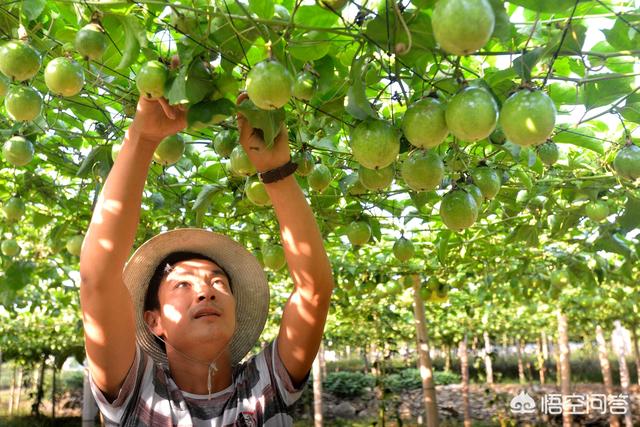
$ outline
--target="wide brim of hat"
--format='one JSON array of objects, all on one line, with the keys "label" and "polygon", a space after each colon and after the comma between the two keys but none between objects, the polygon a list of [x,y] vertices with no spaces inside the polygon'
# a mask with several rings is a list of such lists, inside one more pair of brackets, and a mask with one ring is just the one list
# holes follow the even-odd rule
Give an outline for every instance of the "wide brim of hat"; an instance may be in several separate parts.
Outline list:
[{"label": "wide brim of hat", "polygon": [[226,271],[230,278],[236,303],[236,329],[229,344],[229,351],[232,364],[238,364],[253,347],[257,341],[265,325],[269,307],[269,290],[265,272],[255,256],[238,243],[224,235],[198,228],[182,228],[161,233],[148,240],[135,251],[126,265],[123,274],[124,281],[131,295],[135,311],[137,340],[143,351],[147,352],[156,362],[168,366],[168,360],[165,352],[157,342],[155,337],[146,325],[143,316],[145,295],[151,278],[159,263],[172,252],[185,251],[198,253],[210,258]]}]

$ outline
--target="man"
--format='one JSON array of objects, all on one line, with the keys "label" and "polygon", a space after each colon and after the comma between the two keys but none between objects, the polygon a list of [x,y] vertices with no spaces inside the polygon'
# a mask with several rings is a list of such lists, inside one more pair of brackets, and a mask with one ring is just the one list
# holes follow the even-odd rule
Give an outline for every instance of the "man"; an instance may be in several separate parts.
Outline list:
[{"label": "man", "polygon": [[80,292],[92,391],[109,425],[134,425],[163,426],[292,425],[287,410],[300,394],[320,344],[333,287],[332,272],[315,218],[293,174],[286,128],[279,134],[273,147],[268,150],[260,136],[242,116],[237,116],[241,144],[263,179],[280,226],[281,237],[294,289],[284,309],[278,337],[255,357],[244,363],[239,363],[256,342],[264,325],[268,308],[268,290],[264,272],[255,258],[247,250],[227,237],[201,229],[180,229],[162,233],[146,242],[126,261],[134,242],[144,185],[154,151],[163,138],[181,131],[186,125],[185,112],[161,99],[155,102],[141,98],[133,121],[126,133],[121,150],[102,190],[83,244],[80,260]]}]

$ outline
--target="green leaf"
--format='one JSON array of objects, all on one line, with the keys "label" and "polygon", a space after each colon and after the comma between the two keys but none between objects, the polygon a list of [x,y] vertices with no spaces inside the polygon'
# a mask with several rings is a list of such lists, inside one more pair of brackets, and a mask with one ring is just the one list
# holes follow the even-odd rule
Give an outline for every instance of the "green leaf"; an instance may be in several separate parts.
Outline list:
[{"label": "green leaf", "polygon": [[34,227],[39,228],[51,222],[53,218],[51,216],[43,214],[38,212],[34,212],[32,219]]},{"label": "green leaf", "polygon": [[215,89],[215,85],[213,78],[209,69],[200,58],[196,57],[190,64],[188,73],[186,77],[185,88],[186,96],[190,104],[194,104],[200,102],[212,93]]},{"label": "green leaf", "polygon": [[492,36],[498,39],[503,42],[507,42],[511,37],[512,31],[514,27],[510,22],[510,18],[505,9],[503,0],[489,0],[495,16],[495,24],[494,31]]},{"label": "green leaf", "polygon": [[33,262],[20,260],[11,264],[6,270],[3,276],[0,276],[0,288],[5,287],[16,291],[21,289],[31,282],[31,275],[35,269],[35,265]]},{"label": "green leaf", "polygon": [[23,15],[27,18],[28,21],[32,21],[39,17],[44,9],[46,5],[46,0],[23,0],[21,7]]},{"label": "green leaf", "polygon": [[93,171],[94,165],[98,164],[103,161],[107,162],[110,160],[111,152],[111,146],[107,145],[99,145],[101,146],[94,147],[84,160],[77,171],[76,176],[83,178],[85,178]]},{"label": "green leaf", "polygon": [[557,143],[565,143],[588,149],[602,155],[605,153],[604,147],[602,141],[596,137],[591,129],[587,127],[579,127],[574,129],[567,126],[561,126],[553,137],[553,141]]},{"label": "green leaf", "polygon": [[247,119],[252,127],[261,130],[263,134],[263,138],[268,149],[272,147],[276,137],[281,130],[285,119],[285,113],[282,108],[273,110],[263,110],[255,106],[249,99],[245,99],[238,107],[238,109]]},{"label": "green leaf", "polygon": [[516,5],[522,6],[533,11],[540,12],[556,13],[565,11],[575,5],[575,0],[510,0],[509,3]]},{"label": "green leaf", "polygon": [[315,5],[311,6],[303,6],[299,7],[294,16],[294,24],[315,27],[332,27],[338,20],[338,16],[332,12],[328,10]]},{"label": "green leaf", "polygon": [[351,85],[347,91],[346,104],[345,109],[350,115],[359,120],[364,120],[370,117],[375,118],[376,114],[372,108],[366,95],[366,87],[363,76],[366,71],[364,64],[365,58],[361,57],[353,60],[350,73]]},{"label": "green leaf", "polygon": [[586,110],[607,105],[630,93],[633,89],[634,81],[634,77],[623,77],[618,74],[600,74],[596,75],[591,75],[589,79],[603,77],[607,79],[586,83],[584,87],[584,99]]},{"label": "green leaf", "polygon": [[614,234],[608,233],[608,232],[601,235],[594,243],[594,248],[597,250],[601,250],[613,253],[617,253],[626,257],[631,257],[632,251],[626,243]]},{"label": "green leaf", "polygon": [[444,265],[448,256],[449,252],[449,242],[452,232],[448,230],[445,230],[438,233],[438,237],[436,243],[437,255],[438,259],[442,265]]},{"label": "green leaf", "polygon": [[625,102],[624,107],[618,109],[621,115],[627,120],[636,123],[640,124],[640,93],[636,92],[628,97]]},{"label": "green leaf", "polygon": [[[634,13],[622,14],[616,19],[612,28],[608,30],[601,30],[609,44],[616,49],[621,51],[637,49],[640,44],[640,35],[637,30],[640,26],[640,8]],[[635,31],[632,27],[636,27]]]},{"label": "green leaf", "polygon": [[214,198],[218,193],[222,191],[222,187],[218,185],[205,185],[198,195],[194,203],[193,208],[194,211],[201,211],[206,212],[209,208]]},{"label": "green leaf", "polygon": [[224,120],[233,115],[236,110],[236,105],[225,97],[214,101],[208,100],[200,102],[190,107],[187,113],[187,118],[188,126],[194,129],[202,129],[210,125],[219,123]]},{"label": "green leaf", "polygon": [[274,14],[274,4],[272,0],[249,0],[249,10],[257,15],[261,18],[266,19],[271,19]]},{"label": "green leaf", "polygon": [[168,82],[168,90],[165,91],[165,96],[169,104],[172,105],[187,103],[189,102],[186,92],[186,79],[188,71],[188,67],[181,67],[178,73],[172,81]]},{"label": "green leaf", "polygon": [[624,232],[628,232],[640,226],[640,199],[630,196],[626,202],[624,211],[622,215],[617,218],[618,223]]},{"label": "green leaf", "polygon": [[[125,31],[125,43],[121,59],[116,69],[121,71],[132,65],[136,60],[140,52],[141,45],[140,44],[140,38],[138,33],[141,28],[138,19],[134,16],[130,15],[128,16],[118,17]],[[142,27],[143,33],[144,35],[144,27]],[[146,36],[142,37],[146,40]]]}]

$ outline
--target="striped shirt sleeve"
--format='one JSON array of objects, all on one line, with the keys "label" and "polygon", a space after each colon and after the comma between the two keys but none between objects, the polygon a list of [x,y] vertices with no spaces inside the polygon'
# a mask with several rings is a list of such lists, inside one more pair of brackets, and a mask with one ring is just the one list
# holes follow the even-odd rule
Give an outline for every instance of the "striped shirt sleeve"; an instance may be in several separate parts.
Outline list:
[{"label": "striped shirt sleeve", "polygon": [[101,412],[107,421],[108,426],[111,422],[115,425],[119,424],[129,403],[133,396],[133,392],[137,381],[141,380],[141,377],[144,372],[144,367],[141,367],[140,358],[143,357],[141,350],[137,344],[134,361],[127,374],[116,399],[111,402],[106,398],[104,394],[95,383],[90,374],[89,376],[90,386],[92,393]]},{"label": "striped shirt sleeve", "polygon": [[294,385],[290,375],[286,369],[280,357],[277,347],[277,338],[273,342],[271,360],[272,371],[275,375],[276,385],[279,394],[286,405],[290,406],[297,401],[300,397],[308,380],[310,374],[310,370],[306,376],[298,387]]}]

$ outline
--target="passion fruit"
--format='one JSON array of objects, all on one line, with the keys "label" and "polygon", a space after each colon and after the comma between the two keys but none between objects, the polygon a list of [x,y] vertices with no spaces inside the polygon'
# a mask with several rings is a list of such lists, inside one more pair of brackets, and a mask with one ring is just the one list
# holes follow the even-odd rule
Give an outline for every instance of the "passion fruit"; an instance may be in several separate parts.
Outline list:
[{"label": "passion fruit", "polygon": [[94,23],[89,23],[79,30],[76,34],[74,45],[76,49],[85,60],[97,60],[101,58],[107,48],[108,39],[101,25]]},{"label": "passion fruit", "polygon": [[66,243],[66,248],[69,253],[74,256],[80,256],[82,245],[84,240],[84,236],[80,235],[78,235],[71,237]]},{"label": "passion fruit", "polygon": [[445,139],[449,132],[446,122],[445,115],[446,108],[444,104],[435,98],[428,97],[418,101],[411,105],[407,110],[403,118],[402,130],[408,141],[414,146],[420,148],[433,148],[437,146]]},{"label": "passion fruit", "polygon": [[77,95],[82,89],[85,82],[83,69],[76,62],[64,57],[59,57],[50,61],[45,69],[44,75],[45,83],[51,92],[57,95],[68,97]]},{"label": "passion fruit", "polygon": [[493,96],[487,90],[480,87],[472,86],[467,86],[455,95],[449,102],[446,109],[445,116],[447,125],[452,134],[461,141],[472,142],[487,138],[495,129],[498,118],[499,111],[498,106]]},{"label": "passion fruit", "polygon": [[394,244],[393,249],[393,254],[399,261],[404,262],[410,259],[414,256],[415,252],[415,248],[411,241],[407,239],[402,235]]},{"label": "passion fruit", "polygon": [[329,185],[332,179],[331,173],[328,167],[321,163],[319,163],[314,165],[311,171],[307,177],[308,185],[314,190],[318,192],[323,192]]},{"label": "passion fruit", "polygon": [[237,145],[233,149],[230,155],[230,161],[229,166],[232,173],[237,176],[250,176],[255,174],[256,170],[246,153],[241,145]]},{"label": "passion fruit", "polygon": [[386,167],[378,169],[369,169],[362,166],[359,169],[358,173],[360,181],[365,188],[372,191],[378,191],[387,188],[392,182],[395,175],[395,170],[394,163]]},{"label": "passion fruit", "polygon": [[308,176],[313,169],[315,162],[313,154],[308,150],[304,150],[299,152],[294,155],[293,160],[298,166],[296,174],[300,176]]},{"label": "passion fruit", "polygon": [[215,137],[213,142],[214,150],[219,156],[224,158],[228,158],[233,150],[237,145],[237,136],[233,133],[229,131],[220,131]]},{"label": "passion fruit", "polygon": [[472,171],[471,175],[474,183],[480,190],[484,198],[490,200],[494,198],[500,190],[501,186],[501,180],[497,171],[487,166],[480,166]]},{"label": "passion fruit", "polygon": [[178,162],[184,153],[185,147],[184,139],[178,134],[166,137],[162,140],[156,149],[153,156],[154,161],[164,166],[172,165]]},{"label": "passion fruit", "polygon": [[2,152],[5,159],[11,164],[18,167],[26,165],[33,159],[34,153],[33,143],[21,136],[14,136],[6,141],[3,147]]},{"label": "passion fruit", "polygon": [[293,96],[298,99],[308,101],[314,96],[316,90],[317,84],[317,79],[311,72],[305,71],[297,75],[293,88]]},{"label": "passion fruit", "polygon": [[24,202],[20,198],[16,197],[12,197],[2,206],[2,210],[6,218],[10,222],[14,222],[20,220],[24,214],[26,209]]},{"label": "passion fruit", "polygon": [[249,177],[245,185],[245,193],[248,199],[254,204],[258,206],[267,206],[271,205],[271,201],[264,184],[255,177]]},{"label": "passion fruit", "polygon": [[286,264],[286,260],[283,247],[281,245],[273,244],[267,244],[261,248],[263,262],[266,267],[274,271],[278,271],[282,269]]},{"label": "passion fruit", "polygon": [[271,110],[280,108],[287,104],[291,97],[294,83],[292,77],[284,66],[280,63],[274,60],[265,60],[255,65],[249,72],[247,76],[246,83],[247,94],[252,102],[259,108],[266,110]]},{"label": "passion fruit", "polygon": [[493,33],[495,24],[495,15],[489,1],[485,0],[441,0],[436,2],[431,19],[435,39],[443,50],[453,55],[466,55],[474,52],[483,47],[488,41]]},{"label": "passion fruit", "polygon": [[558,161],[559,157],[559,150],[557,144],[551,140],[547,140],[546,142],[542,144],[537,147],[537,152],[538,156],[543,163],[548,166],[552,166]]},{"label": "passion fruit", "polygon": [[602,222],[608,217],[610,212],[607,203],[601,200],[596,200],[588,203],[585,207],[585,212],[588,217],[592,220],[596,222]]},{"label": "passion fruit", "polygon": [[393,163],[398,155],[400,148],[400,132],[385,121],[372,119],[363,121],[352,130],[350,140],[350,146],[355,160],[363,166],[370,169],[377,169],[386,167]]},{"label": "passion fruit", "polygon": [[444,165],[441,158],[434,151],[426,150],[415,150],[401,166],[401,175],[407,185],[415,191],[430,191],[436,189],[440,184],[444,177]]},{"label": "passion fruit", "polygon": [[8,239],[3,241],[0,247],[0,252],[1,250],[2,254],[8,257],[13,257],[17,256],[20,252],[21,248],[20,247],[16,241],[12,239]]},{"label": "passion fruit", "polygon": [[361,246],[367,243],[371,237],[372,232],[369,224],[363,221],[353,221],[347,228],[347,235],[348,239],[352,245],[357,246]]},{"label": "passion fruit", "polygon": [[553,102],[547,94],[538,90],[534,90],[524,89],[513,94],[505,101],[500,112],[500,124],[508,140],[516,144],[523,146],[531,146],[541,144],[547,140],[553,131],[555,125],[556,115],[556,110]]},{"label": "passion fruit", "polygon": [[28,80],[35,76],[39,70],[41,65],[41,58],[39,53],[27,43],[17,40],[12,40],[0,45],[0,72],[15,81],[23,81]]},{"label": "passion fruit", "polygon": [[440,205],[440,215],[444,224],[450,229],[456,231],[460,231],[473,225],[477,219],[478,215],[478,207],[473,197],[468,193],[461,189],[455,189],[444,196]]},{"label": "passion fruit", "polygon": [[614,159],[613,164],[615,171],[622,177],[634,180],[640,178],[640,147],[633,145],[627,145],[618,151]]},{"label": "passion fruit", "polygon": [[10,118],[16,121],[31,121],[37,117],[40,114],[42,106],[42,98],[39,92],[34,88],[23,86],[14,86],[9,91],[5,98],[5,109]]},{"label": "passion fruit", "polygon": [[157,99],[163,96],[168,77],[168,70],[166,66],[160,62],[155,60],[144,63],[136,77],[136,84],[140,94],[149,99]]}]

